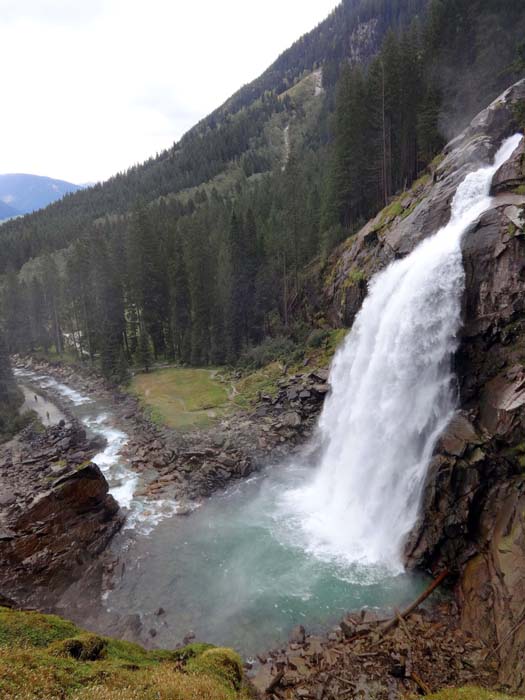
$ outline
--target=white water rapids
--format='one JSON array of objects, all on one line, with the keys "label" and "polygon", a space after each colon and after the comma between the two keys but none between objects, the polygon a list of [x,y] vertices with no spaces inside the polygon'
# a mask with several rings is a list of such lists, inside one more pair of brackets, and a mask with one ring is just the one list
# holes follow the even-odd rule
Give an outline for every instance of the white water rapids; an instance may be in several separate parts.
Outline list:
[{"label": "white water rapids", "polygon": [[[106,447],[93,457],[93,462],[97,464],[107,479],[109,486],[109,492],[127,512],[125,529],[137,529],[146,534],[151,533],[159,522],[173,515],[177,510],[177,502],[160,498],[153,500],[136,496],[139,478],[136,472],[131,470],[127,458],[123,456],[128,440],[128,435],[117,427],[110,406],[102,406],[103,402],[81,393],[48,375],[18,368],[14,373],[21,382],[28,381],[31,387],[36,386],[56,394],[66,401],[70,409],[91,434],[100,435],[107,441]],[[33,402],[34,390],[28,391],[29,398],[27,408],[37,409],[39,404]],[[45,400],[41,398],[40,405]]]},{"label": "white water rapids", "polygon": [[504,141],[492,164],[468,175],[458,187],[452,205],[450,222],[431,237],[425,240],[407,257],[393,263],[372,280],[367,297],[350,333],[334,359],[331,372],[332,393],[327,400],[319,424],[323,448],[321,462],[312,483],[284,494],[282,507],[297,514],[295,519],[304,547],[318,557],[372,565],[384,565],[393,570],[402,569],[402,545],[416,520],[427,469],[436,441],[454,413],[456,402],[451,365],[461,321],[461,301],[464,285],[461,240],[464,233],[491,204],[490,185],[495,171],[511,156],[522,136],[516,135]]}]

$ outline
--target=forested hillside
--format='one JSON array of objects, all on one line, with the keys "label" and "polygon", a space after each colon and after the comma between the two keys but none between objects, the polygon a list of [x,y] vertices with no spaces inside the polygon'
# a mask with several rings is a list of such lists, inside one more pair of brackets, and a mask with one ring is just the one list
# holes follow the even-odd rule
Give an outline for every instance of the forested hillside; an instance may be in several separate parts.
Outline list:
[{"label": "forested hillside", "polygon": [[324,23],[285,52],[257,81],[245,87],[161,156],[103,183],[70,196],[39,213],[5,224],[0,230],[4,323],[10,352],[73,348],[83,358],[99,361],[107,376],[123,379],[130,364],[148,365],[151,357],[167,357],[194,364],[254,361],[266,351],[304,341],[310,330],[289,312],[301,288],[302,270],[315,258],[324,255],[426,171],[444,143],[483,105],[525,71],[525,7],[513,0],[345,0]]}]

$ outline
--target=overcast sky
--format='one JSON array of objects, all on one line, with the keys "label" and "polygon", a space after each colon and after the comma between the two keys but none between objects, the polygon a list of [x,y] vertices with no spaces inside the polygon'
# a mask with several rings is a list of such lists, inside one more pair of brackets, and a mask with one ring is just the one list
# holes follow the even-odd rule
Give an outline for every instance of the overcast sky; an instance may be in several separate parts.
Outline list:
[{"label": "overcast sky", "polygon": [[242,85],[257,77],[282,51],[325,18],[340,0],[127,0],[0,0],[0,62],[2,66],[0,128],[0,173],[23,172],[54,177],[80,183],[104,179],[167,148],[189,128],[225,100]]}]

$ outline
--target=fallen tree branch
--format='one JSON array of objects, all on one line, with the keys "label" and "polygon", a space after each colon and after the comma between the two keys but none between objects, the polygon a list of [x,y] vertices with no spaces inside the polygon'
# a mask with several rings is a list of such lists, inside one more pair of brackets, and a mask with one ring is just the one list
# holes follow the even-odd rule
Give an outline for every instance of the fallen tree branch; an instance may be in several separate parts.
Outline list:
[{"label": "fallen tree branch", "polygon": [[387,623],[381,631],[384,636],[387,633],[399,623],[399,617],[403,619],[413,612],[418,607],[430,596],[435,589],[439,587],[444,580],[449,574],[449,569],[444,569],[423,593],[407,608]]},{"label": "fallen tree branch", "polygon": [[412,638],[408,629],[408,627],[404,619],[401,615],[400,611],[396,608],[395,609],[395,614],[399,624],[405,633],[410,642]]},{"label": "fallen tree branch", "polygon": [[430,695],[432,692],[431,688],[422,680],[420,676],[413,671],[412,672],[410,677],[417,685],[422,691],[425,695]]}]

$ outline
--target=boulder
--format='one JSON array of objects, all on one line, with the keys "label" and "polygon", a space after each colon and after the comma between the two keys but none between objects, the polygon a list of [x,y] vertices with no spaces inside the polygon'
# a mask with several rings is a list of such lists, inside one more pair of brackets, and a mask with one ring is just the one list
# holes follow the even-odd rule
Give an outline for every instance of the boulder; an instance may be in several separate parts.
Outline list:
[{"label": "boulder", "polygon": [[444,433],[443,433],[438,442],[437,451],[453,456],[460,457],[465,453],[468,445],[479,445],[481,441],[475,429],[466,416],[462,414],[458,414],[452,418]]},{"label": "boulder", "polygon": [[297,428],[301,426],[302,422],[301,416],[296,411],[290,411],[282,415],[281,419],[282,423],[285,427],[293,428]]},{"label": "boulder", "polygon": [[[70,452],[82,444],[82,431],[64,427],[52,427],[28,444],[21,443],[20,464],[0,478],[0,486],[16,483],[17,488],[11,491],[6,488],[4,500],[0,505],[0,525],[4,535],[0,539],[0,588],[7,596],[12,596],[25,605],[52,603],[66,587],[82,575],[84,568],[98,557],[123,522],[118,504],[110,494],[107,482],[98,466],[90,462],[76,468],[68,461],[66,452],[62,463],[49,464],[45,456],[30,464],[24,457],[26,449],[38,454],[38,447],[58,439],[59,443],[72,445]],[[26,495],[23,499],[17,496],[18,488]]]},{"label": "boulder", "polygon": [[305,628],[301,625],[299,625],[294,628],[290,634],[289,639],[289,643],[301,645],[305,643],[306,635]]}]

